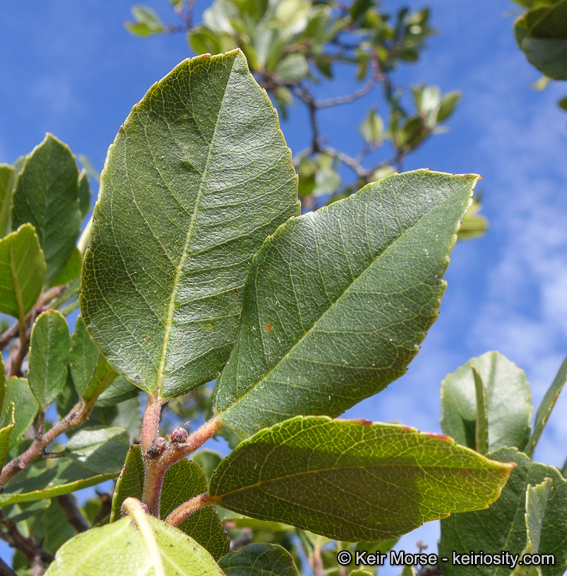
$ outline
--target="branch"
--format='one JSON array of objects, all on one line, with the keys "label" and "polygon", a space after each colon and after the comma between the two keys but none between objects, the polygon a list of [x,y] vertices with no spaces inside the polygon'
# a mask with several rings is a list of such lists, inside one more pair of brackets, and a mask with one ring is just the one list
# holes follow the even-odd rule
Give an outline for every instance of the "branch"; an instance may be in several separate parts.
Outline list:
[{"label": "branch", "polygon": [[64,419],[58,422],[48,431],[44,434],[37,436],[29,448],[25,452],[8,463],[2,470],[0,477],[0,489],[13,477],[23,470],[30,464],[35,461],[42,458],[46,447],[60,435],[72,429],[76,428],[86,421],[90,414],[98,397],[107,386],[108,379],[114,375],[114,371],[110,369],[105,377],[101,382],[98,388],[88,401],[80,400],[74,407],[65,417]]},{"label": "branch", "polygon": [[216,434],[224,425],[216,416],[208,421],[188,438],[180,438],[172,434],[172,438],[170,442],[160,437],[155,438],[148,449],[144,454],[145,477],[143,501],[147,506],[150,514],[159,517],[160,502],[163,479],[167,470],[174,464],[195,451]]},{"label": "branch", "polygon": [[294,93],[305,103],[308,108],[310,122],[312,133],[312,138],[311,153],[315,153],[320,151],[320,140],[318,122],[316,114],[317,110],[317,105],[314,100],[313,96],[310,91],[306,86],[302,85],[295,88]]},{"label": "branch", "polygon": [[378,56],[374,53],[371,59],[372,71],[372,75],[366,84],[358,90],[349,95],[323,100],[315,103],[315,107],[319,109],[344,104],[351,103],[368,94],[374,87],[378,83],[386,79],[379,66]]},{"label": "branch", "polygon": [[67,495],[58,496],[57,501],[68,521],[77,533],[86,532],[90,527],[87,521],[81,512],[74,499],[70,494],[65,494]]},{"label": "branch", "polygon": [[4,540],[11,546],[24,554],[32,565],[37,562],[46,563],[51,563],[54,559],[54,555],[38,546],[33,537],[25,537],[14,523],[8,520],[0,512],[0,523],[8,529],[7,533],[0,530],[0,539]]},{"label": "branch", "polygon": [[0,557],[0,576],[18,576],[16,572],[14,572]]},{"label": "branch", "polygon": [[166,518],[165,522],[171,526],[178,527],[184,520],[197,511],[207,506],[215,504],[219,497],[209,497],[208,494],[201,494],[184,503],[177,508]]}]

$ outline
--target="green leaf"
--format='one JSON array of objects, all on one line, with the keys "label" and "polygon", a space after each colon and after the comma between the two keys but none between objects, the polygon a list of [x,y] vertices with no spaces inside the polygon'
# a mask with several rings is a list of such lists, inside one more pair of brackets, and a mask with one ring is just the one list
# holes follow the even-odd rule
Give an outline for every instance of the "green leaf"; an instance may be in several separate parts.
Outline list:
[{"label": "green leaf", "polygon": [[137,397],[139,393],[139,389],[123,378],[119,376],[98,398],[95,404],[98,407],[107,407],[114,406],[130,399]]},{"label": "green leaf", "polygon": [[211,480],[209,493],[220,506],[260,519],[280,521],[338,540],[348,541],[389,539],[408,532],[425,522],[447,516],[451,513],[486,507],[497,498],[511,470],[511,466],[494,463],[469,449],[455,445],[448,437],[431,434],[422,434],[408,427],[359,421],[332,420],[326,417],[298,417],[261,431],[239,445],[217,468]]},{"label": "green leaf", "polygon": [[557,399],[567,379],[567,356],[560,367],[551,385],[547,391],[536,413],[534,428],[524,451],[528,456],[532,456],[536,446],[548,420]]},{"label": "green leaf", "polygon": [[[139,576],[143,574],[152,574],[156,576],[223,576],[222,571],[207,551],[182,532],[140,512],[133,517],[129,517],[102,527],[89,530],[68,541],[56,554],[56,559],[49,568],[45,576],[68,576],[73,573],[83,576],[100,576],[104,574],[120,574],[120,576]],[[102,549],[104,553],[92,553]]]},{"label": "green leaf", "polygon": [[517,43],[524,52],[529,62],[545,75],[553,80],[567,80],[567,0],[560,0],[546,6],[538,6],[527,12],[514,23],[514,30]]},{"label": "green leaf", "polygon": [[121,507],[126,498],[131,497],[141,500],[143,495],[144,479],[144,466],[139,444],[130,447],[129,451],[126,457],[124,465],[117,481],[113,496],[110,523],[120,519],[121,515]]},{"label": "green leaf", "polygon": [[[164,28],[164,25],[155,11],[149,7],[144,5],[134,5],[131,9],[132,14],[136,20],[136,24],[126,23],[127,28],[133,31],[132,28],[138,26],[138,28],[142,28],[148,32],[148,34],[153,34],[162,32]],[[147,35],[146,33],[141,35]]]},{"label": "green leaf", "polygon": [[0,238],[6,236],[10,229],[10,212],[12,192],[14,176],[14,169],[11,165],[5,164],[0,164]]},{"label": "green leaf", "polygon": [[43,412],[53,403],[66,384],[67,376],[67,367],[70,345],[70,337],[66,319],[59,311],[50,310],[42,313],[37,319],[32,330],[29,357],[29,370],[28,379],[29,385]]},{"label": "green leaf", "polygon": [[90,210],[91,200],[91,193],[90,186],[87,169],[83,168],[80,173],[79,178],[78,192],[79,206],[82,219],[88,214]]},{"label": "green leaf", "polygon": [[80,315],[76,320],[75,331],[71,338],[71,348],[69,356],[69,364],[72,377],[79,396],[81,396],[87,389],[94,373],[101,352],[91,339],[86,329],[83,319]]},{"label": "green leaf", "polygon": [[[50,505],[34,518],[28,521],[28,527],[34,538],[41,542],[42,548],[53,554],[67,541],[77,534],[70,524],[57,501],[46,500]],[[37,505],[43,501],[27,504],[29,505]]]},{"label": "green leaf", "polygon": [[558,103],[558,106],[563,110],[567,111],[567,97],[563,97]]},{"label": "green leaf", "polygon": [[488,227],[488,222],[485,216],[478,214],[482,207],[479,197],[475,197],[473,201],[462,220],[458,235],[458,240],[466,240],[482,236],[486,231]]},{"label": "green leaf", "polygon": [[1,353],[0,354],[0,415],[3,411],[6,389],[6,382],[5,365]]},{"label": "green leaf", "polygon": [[0,312],[22,320],[31,309],[40,295],[45,275],[45,261],[33,226],[26,224],[0,241]]},{"label": "green leaf", "polygon": [[281,81],[295,83],[300,81],[309,74],[309,69],[306,57],[302,54],[298,53],[293,53],[280,60],[275,68],[274,73]]},{"label": "green leaf", "polygon": [[[463,554],[481,550],[486,554],[500,554],[504,551],[520,556],[525,549],[528,541],[526,529],[526,494],[530,486],[534,486],[543,482],[549,477],[553,483],[540,532],[539,554],[555,554],[555,566],[540,566],[544,576],[561,576],[567,568],[567,549],[564,544],[567,539],[567,523],[565,517],[567,506],[567,482],[554,467],[532,462],[526,455],[513,448],[502,448],[488,456],[495,460],[517,463],[499,499],[486,510],[455,515],[441,521],[441,539],[439,549],[439,556],[452,558],[453,551]],[[454,566],[450,563],[444,564],[444,575],[449,576],[503,576],[511,573],[510,569],[503,566]],[[533,509],[530,513],[534,520]]]},{"label": "green leaf", "polygon": [[9,423],[0,429],[0,469],[2,468],[6,459],[7,454],[10,447],[10,437],[13,430],[15,426],[15,422],[14,417],[15,407],[12,402],[8,408],[5,420]]},{"label": "green leaf", "polygon": [[211,476],[222,460],[222,456],[218,452],[208,449],[202,449],[193,456],[193,461],[201,466],[205,474],[207,481],[210,481]]},{"label": "green leaf", "polygon": [[16,503],[34,501],[66,494],[95,485],[118,476],[119,471],[101,474],[94,473],[71,459],[62,459],[57,461],[53,467],[46,469],[42,467],[30,466],[9,481],[6,485],[3,492],[0,496],[0,506]]},{"label": "green leaf", "polygon": [[321,414],[336,416],[365,398],[378,392],[405,373],[407,366],[417,353],[426,332],[436,318],[445,283],[442,278],[449,260],[459,222],[467,208],[477,176],[455,176],[421,170],[392,176],[366,186],[360,192],[315,212],[291,219],[266,241],[255,257],[246,283],[239,339],[216,386],[215,395],[216,412],[224,423],[241,431],[250,433],[297,414]]},{"label": "green leaf", "polygon": [[46,282],[47,286],[61,273],[70,258],[80,231],[81,217],[78,198],[78,169],[73,155],[68,147],[49,133],[42,143],[36,147],[26,159],[22,170],[17,179],[13,197],[12,218],[13,226],[16,227],[29,222],[35,227],[47,265]]},{"label": "green leaf", "polygon": [[38,404],[34,396],[31,391],[27,380],[23,378],[10,377],[7,381],[4,402],[4,412],[0,424],[2,428],[9,426],[12,422],[11,404],[13,403],[15,408],[13,419],[15,425],[10,436],[9,446],[12,448],[20,438],[31,426],[38,411]]},{"label": "green leaf", "polygon": [[82,264],[82,255],[78,248],[75,246],[69,259],[60,273],[50,284],[50,286],[58,286],[69,283],[74,280],[80,277]]},{"label": "green leaf", "polygon": [[476,450],[482,454],[486,454],[488,451],[488,418],[486,398],[486,389],[481,375],[474,365],[471,365],[475,385],[476,407],[476,429],[475,446]]},{"label": "green leaf", "polygon": [[84,261],[81,301],[83,317],[91,335],[112,366],[138,387],[163,398],[172,398],[214,378],[225,363],[236,338],[242,303],[241,291],[252,257],[266,237],[298,210],[296,178],[291,159],[270,100],[248,72],[245,59],[238,50],[218,57],[203,56],[184,61],[150,90],[126,120],[110,150],[101,179],[100,201],[96,205],[90,247]]},{"label": "green leaf", "polygon": [[262,543],[255,543],[247,546],[237,552],[231,552],[219,560],[219,565],[223,570],[226,576],[297,576],[298,572],[290,552],[278,545]]},{"label": "green leaf", "polygon": [[[160,509],[160,517],[164,518],[176,508],[193,497],[206,492],[207,486],[204,474],[198,465],[187,460],[183,460],[173,465],[167,472],[164,479]],[[229,540],[225,533],[218,517],[212,508],[205,508],[193,514],[180,525],[179,529],[189,535],[212,554],[217,559],[228,552]],[[141,453],[139,446],[133,446],[128,454],[125,465],[116,486],[112,504],[111,522],[120,518],[122,504],[126,498],[131,497],[141,499],[143,494],[144,476],[144,468]]]},{"label": "green leaf", "polygon": [[453,373],[447,376],[442,382],[441,403],[442,410],[441,425],[444,433],[452,437],[460,444],[475,448],[476,442],[477,405],[474,379],[471,367],[475,367],[485,384],[488,422],[488,451],[493,452],[502,446],[516,447],[522,450],[526,445],[530,434],[532,409],[530,389],[524,371],[498,352],[487,352],[481,356],[472,359]]},{"label": "green leaf", "polygon": [[95,427],[83,429],[74,434],[67,444],[66,449],[70,457],[76,460],[85,468],[95,473],[101,474],[110,473],[117,473],[121,471],[130,447],[129,437],[126,431],[117,427]]},{"label": "green leaf", "polygon": [[3,507],[2,512],[5,519],[15,523],[25,520],[50,506],[51,500],[47,499],[34,502],[15,504]]},{"label": "green leaf", "polygon": [[[204,473],[198,464],[186,460],[182,460],[170,468],[165,475],[162,492],[160,511],[161,518],[165,518],[179,506],[194,497],[207,491],[207,482]],[[190,536],[206,549],[215,559],[219,559],[229,551],[230,540],[224,531],[223,526],[218,516],[212,506],[198,511],[181,523],[178,528]]]},{"label": "green leaf", "polygon": [[441,101],[437,114],[437,122],[441,123],[450,117],[454,111],[460,100],[463,94],[459,91],[453,91],[444,95]]},{"label": "green leaf", "polygon": [[377,145],[384,137],[384,123],[381,117],[376,112],[375,108],[372,107],[364,121],[360,126],[360,132],[362,136],[367,143]]}]

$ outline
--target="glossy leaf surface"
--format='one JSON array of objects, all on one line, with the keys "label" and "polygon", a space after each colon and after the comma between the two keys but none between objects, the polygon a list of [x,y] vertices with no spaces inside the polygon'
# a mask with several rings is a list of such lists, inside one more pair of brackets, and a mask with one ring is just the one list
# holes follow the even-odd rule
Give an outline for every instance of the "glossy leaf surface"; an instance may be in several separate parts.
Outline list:
[{"label": "glossy leaf surface", "polygon": [[266,241],[254,258],[245,288],[244,303],[239,339],[216,387],[216,411],[223,422],[248,434],[298,414],[322,414],[336,416],[363,399],[378,392],[405,373],[428,329],[436,318],[445,283],[442,278],[460,221],[469,204],[477,176],[454,176],[421,170],[392,176],[368,185],[356,194],[313,213],[291,219]]},{"label": "glossy leaf surface", "polygon": [[150,530],[143,530],[128,517],[100,528],[91,529],[67,542],[57,553],[55,562],[48,569],[45,576],[68,576],[73,573],[83,576],[100,576],[104,574],[120,574],[120,576],[138,576],[145,574],[156,576],[223,576],[222,571],[211,556],[200,546],[182,532],[163,523],[149,516],[144,516]]},{"label": "glossy leaf surface", "polygon": [[[193,497],[206,492],[207,485],[204,473],[198,465],[187,460],[183,460],[173,465],[167,472],[164,479],[160,509],[160,517],[164,518],[176,508]],[[215,511],[209,507],[198,511],[185,520],[178,528],[190,536],[206,549],[214,557],[218,559],[226,554],[229,548],[229,540]],[[119,519],[121,514],[121,507],[125,499],[129,497],[141,499],[143,494],[144,478],[144,470],[142,458],[139,446],[133,446],[128,454],[125,465],[118,480],[112,503],[111,521]]]},{"label": "glossy leaf surface", "polygon": [[[543,482],[548,478],[553,482],[542,524],[539,542],[539,554],[554,554],[556,561],[554,566],[540,566],[544,576],[561,576],[567,568],[567,549],[564,544],[567,539],[567,520],[564,512],[567,507],[567,482],[555,468],[538,463],[531,462],[526,455],[512,448],[503,448],[489,455],[494,460],[511,462],[515,461],[518,465],[512,472],[500,498],[486,510],[455,515],[441,521],[441,538],[439,550],[440,556],[452,557],[453,550],[459,553],[468,553],[472,550],[481,550],[487,554],[499,554],[503,551],[521,555],[526,548],[528,540],[526,525],[526,493],[529,486],[534,486]],[[444,565],[444,573],[448,576],[470,576],[474,575],[501,576],[511,574],[511,569],[501,566],[453,566],[449,563]]]},{"label": "glossy leaf surface", "polygon": [[291,162],[291,156],[278,125],[276,113],[266,95],[248,71],[244,57],[237,51],[216,57],[204,56],[184,61],[147,93],[121,128],[109,152],[101,180],[100,199],[95,209],[91,243],[84,262],[81,304],[85,324],[112,366],[140,388],[163,398],[172,398],[214,378],[226,361],[235,340],[241,308],[241,291],[252,257],[267,236],[298,210],[296,177]]},{"label": "glossy leaf surface", "polygon": [[325,417],[298,417],[264,430],[244,441],[218,466],[211,480],[209,493],[223,507],[260,519],[281,521],[334,539],[349,541],[389,539],[408,532],[427,521],[446,516],[453,512],[484,508],[496,499],[510,472],[510,466],[493,462],[467,448],[456,446],[449,437],[421,433],[407,427],[363,421],[331,420]]},{"label": "glossy leaf surface", "polygon": [[288,551],[279,545],[260,543],[255,543],[247,546],[237,552],[232,552],[220,559],[219,564],[226,576],[297,576],[298,572],[292,557]]},{"label": "glossy leaf surface", "polygon": [[34,323],[31,335],[29,358],[29,370],[28,379],[29,385],[43,412],[53,403],[66,384],[67,376],[67,367],[70,344],[70,337],[66,318],[59,312],[52,309],[41,314]]},{"label": "glossy leaf surface", "polygon": [[17,179],[13,197],[12,220],[14,228],[29,222],[34,226],[44,253],[47,266],[46,283],[48,284],[59,275],[68,261],[75,246],[75,242],[79,234],[81,218],[78,199],[78,169],[73,155],[68,147],[49,133],[42,143],[36,147],[25,160],[23,168]]},{"label": "glossy leaf surface", "polygon": [[442,383],[441,402],[442,412],[441,425],[444,433],[452,437],[460,444],[475,448],[476,442],[477,401],[472,366],[479,372],[486,389],[486,408],[488,420],[488,451],[493,452],[501,447],[516,447],[521,450],[525,447],[530,434],[532,409],[530,387],[523,370],[498,352],[487,352],[481,356],[470,360],[456,371],[445,378]]},{"label": "glossy leaf surface", "polygon": [[24,317],[31,309],[40,295],[45,275],[46,266],[36,233],[32,225],[26,224],[0,241],[0,312],[19,319]]}]

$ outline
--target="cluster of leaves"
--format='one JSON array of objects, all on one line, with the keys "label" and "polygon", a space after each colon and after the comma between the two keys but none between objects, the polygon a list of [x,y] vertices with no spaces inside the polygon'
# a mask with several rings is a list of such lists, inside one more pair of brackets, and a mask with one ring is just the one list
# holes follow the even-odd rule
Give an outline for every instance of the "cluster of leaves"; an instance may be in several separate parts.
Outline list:
[{"label": "cluster of leaves", "polygon": [[[135,21],[126,23],[127,29],[139,36],[185,31],[194,54],[219,54],[235,48],[242,50],[256,79],[272,98],[284,119],[288,117],[290,105],[297,99],[306,107],[309,116],[310,142],[307,148],[295,156],[294,164],[299,176],[299,193],[303,208],[309,210],[350,195],[364,185],[401,170],[405,157],[435,134],[446,131],[444,123],[452,114],[460,99],[460,93],[456,91],[443,95],[437,86],[415,86],[410,90],[395,86],[392,73],[400,64],[416,62],[429,37],[436,32],[429,26],[429,9],[414,11],[402,7],[394,14],[385,13],[375,0],[356,0],[351,5],[333,0],[217,0],[204,12],[202,23],[194,23],[193,2],[179,1],[171,2],[182,24],[166,26],[150,7],[138,5],[131,8]],[[322,129],[321,111],[355,102],[379,86],[382,93],[360,125],[361,151],[354,157],[329,145]],[[350,95],[318,100],[315,96],[326,84],[349,73],[362,85]],[[466,238],[482,234],[486,228],[486,220],[471,211],[466,218]],[[354,181],[342,181],[348,171],[354,175]],[[476,212],[481,207],[476,200]],[[385,109],[381,115],[377,107]]]},{"label": "cluster of leaves", "polygon": [[[514,22],[514,32],[518,45],[532,65],[545,75],[543,81],[537,84],[540,86],[545,86],[549,80],[567,81],[567,0],[514,0],[528,10]],[[567,112],[567,96],[559,101],[559,106]]]},{"label": "cluster of leaves", "polygon": [[[108,153],[89,239],[78,238],[81,215],[80,177],[73,154],[51,135],[26,158],[15,180],[4,191],[12,205],[10,226],[21,226],[3,239],[2,275],[7,313],[18,319],[2,338],[9,350],[0,445],[5,462],[0,476],[3,537],[19,549],[15,565],[22,575],[50,563],[50,576],[78,571],[86,576],[111,569],[127,576],[152,567],[155,574],[235,574],[265,567],[286,575],[297,572],[292,555],[299,537],[320,566],[325,538],[344,548],[361,541],[370,548],[384,547],[426,521],[485,508],[498,497],[514,465],[490,459],[448,438],[398,425],[331,419],[401,377],[435,318],[445,286],[442,277],[477,178],[421,171],[392,175],[313,213],[299,216],[297,177],[272,104],[250,73],[241,51],[186,60],[152,88],[126,119]],[[217,380],[211,401],[215,415],[190,436],[181,426],[159,435],[161,405]],[[119,475],[113,498],[79,507],[71,492]],[[244,438],[226,458],[200,449],[191,461],[185,459],[223,429]],[[238,539],[251,527],[280,536],[232,554],[223,525]],[[80,290],[81,313],[71,337],[65,316],[76,306],[78,268],[68,262],[84,253]],[[139,429],[139,389],[148,395],[142,424]],[[46,519],[59,518],[66,528],[51,533]]]}]

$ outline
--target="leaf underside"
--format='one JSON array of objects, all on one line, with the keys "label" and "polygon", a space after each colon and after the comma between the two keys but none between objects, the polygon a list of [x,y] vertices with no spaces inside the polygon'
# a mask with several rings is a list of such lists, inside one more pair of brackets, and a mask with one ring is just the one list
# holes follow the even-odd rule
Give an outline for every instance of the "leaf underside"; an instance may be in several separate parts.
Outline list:
[{"label": "leaf underside", "polygon": [[235,341],[242,302],[241,290],[253,255],[267,236],[298,211],[296,176],[287,147],[277,121],[277,115],[268,98],[249,73],[244,56],[238,50],[218,57],[202,56],[184,61],[152,88],[130,114],[111,146],[101,179],[100,199],[95,208],[91,242],[83,267],[81,309],[88,330],[113,367],[133,383],[149,393],[167,399],[190,390],[214,378],[222,368]]},{"label": "leaf underside", "polygon": [[420,433],[408,427],[362,421],[332,420],[326,417],[297,417],[262,431],[242,443],[220,463],[211,479],[209,494],[223,507],[258,519],[281,521],[335,539],[345,541],[378,541],[396,537],[410,531],[427,521],[447,516],[451,513],[484,508],[496,499],[510,472],[511,466],[493,462],[467,448],[458,446],[448,437]]}]

